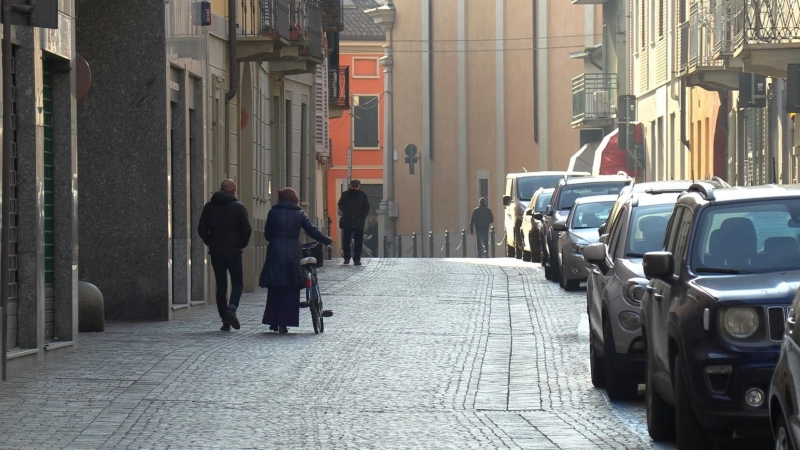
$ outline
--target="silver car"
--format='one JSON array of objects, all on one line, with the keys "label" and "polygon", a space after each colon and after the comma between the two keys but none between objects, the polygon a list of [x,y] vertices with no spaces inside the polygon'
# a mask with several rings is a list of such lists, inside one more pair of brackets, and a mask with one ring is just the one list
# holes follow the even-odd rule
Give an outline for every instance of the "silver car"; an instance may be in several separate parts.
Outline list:
[{"label": "silver car", "polygon": [[592,382],[597,387],[606,387],[610,400],[622,400],[637,397],[638,384],[644,382],[644,344],[641,336],[640,305],[648,282],[644,277],[642,258],[645,253],[661,250],[668,221],[681,190],[673,187],[671,189],[655,190],[626,196],[610,224],[607,234],[598,242],[585,248],[583,256],[592,268],[587,284],[587,306],[590,328],[590,351]]},{"label": "silver car", "polygon": [[584,197],[576,200],[565,221],[556,221],[552,228],[560,234],[557,245],[558,251],[558,266],[561,271],[559,278],[560,287],[569,291],[578,289],[581,282],[587,279],[589,272],[589,267],[582,256],[585,247],[597,241],[599,237],[598,228],[606,221],[618,195],[601,195],[600,196]]}]

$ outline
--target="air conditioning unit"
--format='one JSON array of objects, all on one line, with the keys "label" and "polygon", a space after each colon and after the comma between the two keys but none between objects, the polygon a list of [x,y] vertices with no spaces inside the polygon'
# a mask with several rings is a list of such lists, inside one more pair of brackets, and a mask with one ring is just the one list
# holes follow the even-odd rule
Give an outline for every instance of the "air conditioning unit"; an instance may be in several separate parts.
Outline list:
[{"label": "air conditioning unit", "polygon": [[609,95],[608,91],[597,91],[592,94],[593,111],[593,115],[597,118],[606,118],[610,117],[611,111],[611,105],[609,99]]}]

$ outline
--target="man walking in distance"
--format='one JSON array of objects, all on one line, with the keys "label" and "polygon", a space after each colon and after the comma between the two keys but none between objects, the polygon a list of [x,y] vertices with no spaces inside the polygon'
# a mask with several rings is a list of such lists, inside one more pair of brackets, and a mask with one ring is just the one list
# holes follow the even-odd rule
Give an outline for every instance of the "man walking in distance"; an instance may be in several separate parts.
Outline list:
[{"label": "man walking in distance", "polygon": [[[242,251],[249,243],[252,231],[246,207],[237,200],[237,184],[232,180],[226,179],[221,183],[221,188],[204,207],[199,221],[198,234],[209,248],[209,253],[216,280],[216,300],[219,314],[223,324],[220,331],[230,331],[232,326],[236,330],[240,329],[240,323],[236,315],[243,289]],[[230,273],[231,285],[230,303],[227,299],[228,275]]]},{"label": "man walking in distance", "polygon": [[481,197],[479,201],[479,207],[475,208],[473,211],[470,222],[470,233],[474,236],[477,232],[477,254],[478,258],[484,257],[483,255],[485,250],[485,257],[488,258],[488,238],[489,230],[494,221],[494,218],[492,212],[488,207],[486,198]]},{"label": "man walking in distance", "polygon": [[342,213],[340,220],[340,227],[343,231],[342,236],[342,241],[344,261],[345,265],[349,264],[351,256],[351,251],[350,242],[354,239],[353,260],[355,265],[360,267],[363,244],[365,222],[370,210],[369,200],[366,194],[360,190],[360,180],[351,180],[349,189],[343,193],[338,203],[338,206]]}]

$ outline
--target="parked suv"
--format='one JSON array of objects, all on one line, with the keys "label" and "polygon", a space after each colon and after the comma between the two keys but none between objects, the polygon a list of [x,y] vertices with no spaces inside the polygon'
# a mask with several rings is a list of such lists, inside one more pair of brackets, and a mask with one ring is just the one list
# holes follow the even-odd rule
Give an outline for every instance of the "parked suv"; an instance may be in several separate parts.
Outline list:
[{"label": "parked suv", "polygon": [[638,396],[638,384],[644,382],[644,343],[641,336],[640,304],[648,282],[644,277],[642,258],[646,252],[661,250],[668,221],[680,193],[689,188],[691,181],[684,184],[670,184],[642,183],[651,187],[645,192],[622,194],[616,204],[617,214],[614,220],[609,219],[609,227],[602,241],[585,247],[583,256],[592,267],[587,283],[587,311],[590,327],[590,366],[592,382],[597,387],[606,387],[608,397],[612,400],[624,400]]},{"label": "parked suv", "polygon": [[524,214],[521,230],[524,239],[523,260],[528,261],[540,262],[541,244],[541,231],[543,224],[543,215],[552,195],[554,188],[541,188],[537,190]]},{"label": "parked suv", "polygon": [[797,449],[800,444],[800,415],[800,362],[800,328],[796,325],[800,314],[800,293],[799,291],[787,313],[786,332],[779,359],[773,377],[769,394],[769,404],[773,434],[776,449]]},{"label": "parked suv", "polygon": [[605,195],[619,194],[624,187],[631,184],[633,180],[629,176],[621,174],[619,175],[610,175],[565,179],[559,181],[551,198],[550,204],[546,210],[544,218],[544,239],[542,247],[542,257],[546,278],[552,281],[559,281],[558,250],[557,246],[560,232],[552,228],[557,221],[565,221],[577,198]]},{"label": "parked suv", "polygon": [[800,252],[797,245],[800,228],[800,188],[771,186],[714,189],[710,184],[697,183],[679,198],[670,219],[663,251],[646,253],[643,262],[645,275],[650,281],[642,301],[642,330],[646,348],[647,422],[649,433],[656,440],[668,439],[675,430],[679,449],[708,448],[708,439],[764,434],[770,432],[767,394],[784,336],[786,313],[800,284]]},{"label": "parked suv", "polygon": [[521,229],[523,214],[536,191],[540,188],[553,188],[561,180],[576,177],[590,176],[584,172],[567,172],[552,171],[548,172],[511,173],[507,175],[505,192],[503,199],[505,214],[504,224],[507,248],[506,256],[522,259],[523,255],[523,239]]}]

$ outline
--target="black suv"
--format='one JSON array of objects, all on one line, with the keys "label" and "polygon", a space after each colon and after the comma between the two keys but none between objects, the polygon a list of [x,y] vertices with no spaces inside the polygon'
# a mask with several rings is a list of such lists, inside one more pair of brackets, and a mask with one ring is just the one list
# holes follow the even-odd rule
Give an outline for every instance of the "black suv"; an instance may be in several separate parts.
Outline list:
[{"label": "black suv", "polygon": [[710,183],[695,183],[678,200],[669,221],[663,251],[646,253],[643,259],[644,273],[650,281],[642,301],[642,326],[646,352],[646,402],[648,431],[654,440],[667,440],[676,434],[679,449],[708,448],[709,440],[770,433],[767,394],[784,335],[786,313],[800,283],[800,252],[797,247],[800,230],[800,188],[771,186],[715,189]]},{"label": "black suv", "polygon": [[619,194],[625,186],[630,185],[634,180],[625,174],[564,179],[559,181],[544,215],[542,251],[542,264],[545,269],[545,278],[554,281],[559,281],[560,268],[558,264],[558,244],[560,233],[553,229],[553,224],[558,221],[562,221],[566,219],[577,198],[605,195]]}]

